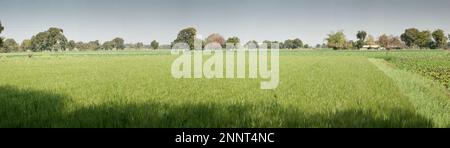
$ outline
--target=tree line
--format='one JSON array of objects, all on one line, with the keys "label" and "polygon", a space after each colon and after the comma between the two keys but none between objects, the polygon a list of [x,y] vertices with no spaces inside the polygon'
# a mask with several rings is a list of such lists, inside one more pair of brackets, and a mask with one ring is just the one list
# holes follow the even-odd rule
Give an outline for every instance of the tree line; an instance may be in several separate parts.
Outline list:
[{"label": "tree line", "polygon": [[[0,52],[10,52],[31,51],[35,52],[42,51],[65,51],[78,50],[82,51],[89,50],[123,50],[127,48],[141,49],[146,48],[154,49],[163,48],[169,49],[177,43],[186,43],[190,49],[194,49],[194,42],[202,43],[202,48],[211,43],[216,43],[213,48],[225,48],[230,44],[232,48],[242,46],[247,47],[255,45],[257,49],[260,44],[257,41],[253,40],[241,45],[241,40],[235,36],[229,37],[226,39],[218,33],[213,33],[203,40],[197,38],[197,30],[192,27],[186,28],[181,30],[174,41],[169,45],[164,45],[160,46],[156,40],[153,40],[150,45],[145,45],[141,42],[130,44],[126,44],[123,38],[117,37],[111,40],[100,43],[98,40],[86,42],[76,42],[73,40],[68,40],[64,35],[63,29],[52,27],[47,30],[36,34],[29,39],[25,39],[20,45],[13,39],[6,39],[0,38]],[[442,29],[438,29],[432,32],[427,30],[421,30],[414,28],[408,28],[400,36],[388,35],[384,34],[376,38],[365,31],[358,31],[356,35],[357,41],[349,40],[348,41],[343,31],[334,32],[330,33],[326,39],[324,44],[317,44],[314,48],[332,48],[336,50],[371,48],[398,49],[447,49],[450,45],[447,41],[450,37],[450,35],[446,36]],[[277,43],[279,48],[288,49],[313,48],[310,45],[306,44],[299,38],[289,39],[283,41],[272,41],[266,40],[261,43],[266,44],[268,49],[272,48],[270,43]],[[0,33],[5,29],[0,23]]]},{"label": "tree line", "polygon": [[446,49],[450,47],[450,43],[447,42],[450,37],[450,35],[446,36],[444,31],[442,29],[438,29],[432,32],[428,30],[424,30],[422,31],[416,28],[409,28],[404,31],[400,36],[389,35],[383,34],[376,38],[364,31],[358,31],[356,35],[357,41],[347,40],[345,35],[342,31],[334,32],[330,33],[326,39],[327,47],[332,48],[336,50],[341,49],[360,49],[365,47],[369,48],[383,48],[388,50],[393,49]]},{"label": "tree line", "polygon": [[[357,41],[347,40],[345,34],[341,31],[330,33],[326,39],[326,43],[322,44],[317,44],[314,48],[332,48],[336,50],[342,49],[383,48],[388,50],[393,49],[446,49],[450,47],[450,43],[447,42],[450,37],[450,35],[447,37],[442,29],[438,29],[432,32],[427,30],[421,31],[415,28],[409,28],[400,36],[398,36],[383,34],[376,38],[365,31],[358,31],[356,35]],[[225,38],[218,33],[214,33],[210,35],[204,40],[196,38],[197,29],[191,27],[181,30],[178,34],[177,38],[171,43],[172,46],[177,43],[187,43],[191,49],[194,49],[194,41],[200,41],[204,47],[206,44],[213,43],[217,43],[217,46],[224,48],[226,44],[231,44],[234,46],[240,46],[240,39],[237,37],[231,37],[225,40]],[[288,39],[283,42],[266,40],[261,43],[266,44],[268,49],[270,49],[271,44],[275,43],[279,45],[279,48],[288,49],[311,48],[308,44],[304,44],[302,40],[297,38],[295,39]],[[252,40],[243,45],[247,47],[250,45],[259,45],[257,41]]]},{"label": "tree line", "polygon": [[[202,48],[205,48],[206,45],[213,43],[215,43],[212,48],[226,48],[226,45],[229,45],[233,47],[238,47],[242,46],[241,42],[239,38],[235,36],[230,37],[226,39],[221,35],[218,33],[214,33],[210,34],[207,38],[203,40],[196,37],[197,35],[197,30],[191,27],[184,29],[179,32],[176,39],[171,43],[172,46],[177,43],[187,43],[190,49],[194,49],[194,42],[197,41],[202,44]],[[307,44],[304,44],[303,41],[298,38],[294,39],[290,39],[286,40],[283,42],[266,40],[261,43],[265,43],[268,47],[266,47],[270,49],[271,43],[275,43],[279,44],[279,48],[292,49],[307,48],[311,47]],[[254,40],[250,40],[252,41],[249,41],[243,45],[244,47],[248,47],[251,45],[256,47],[257,49],[260,44],[256,41]]]},{"label": "tree line", "polygon": [[[64,51],[79,50],[83,51],[88,50],[124,50],[126,46],[123,38],[117,37],[109,41],[105,41],[102,45],[98,40],[86,42],[86,43],[80,41],[76,42],[73,40],[67,40],[63,33],[63,29],[52,27],[45,31],[40,32],[33,36],[29,39],[25,39],[20,45],[13,39],[6,39],[0,38],[0,52],[4,53],[11,52],[15,52],[30,51],[34,52],[43,51]],[[156,49],[159,47],[159,43],[154,39],[147,48]],[[135,48],[139,49],[144,48],[144,43],[137,43],[135,44],[127,45],[131,48]],[[0,23],[0,34],[5,28]]]}]

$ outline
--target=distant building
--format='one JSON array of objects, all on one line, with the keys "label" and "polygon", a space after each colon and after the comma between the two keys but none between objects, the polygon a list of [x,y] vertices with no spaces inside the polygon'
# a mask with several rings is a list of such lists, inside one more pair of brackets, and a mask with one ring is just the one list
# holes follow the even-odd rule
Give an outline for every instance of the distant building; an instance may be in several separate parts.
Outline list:
[{"label": "distant building", "polygon": [[365,45],[360,49],[363,50],[368,50],[373,49],[378,50],[383,48],[379,45]]}]

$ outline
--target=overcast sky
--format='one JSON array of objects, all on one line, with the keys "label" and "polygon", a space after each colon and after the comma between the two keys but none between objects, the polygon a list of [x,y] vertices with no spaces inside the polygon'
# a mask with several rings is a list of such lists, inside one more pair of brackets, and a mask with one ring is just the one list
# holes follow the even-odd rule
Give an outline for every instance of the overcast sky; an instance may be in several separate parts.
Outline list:
[{"label": "overcast sky", "polygon": [[66,36],[69,40],[83,41],[98,40],[102,41],[109,40],[115,37],[123,37],[127,43],[141,41],[147,44],[156,39],[163,44],[169,43],[175,39],[179,30],[188,27],[195,27],[203,37],[216,32],[221,34],[225,37],[234,36],[240,37],[243,42],[250,40],[276,40],[283,41],[290,38],[299,38],[312,45],[322,43],[327,34],[333,31],[343,30],[349,39],[355,39],[356,30],[365,30],[370,34],[377,36],[383,33],[398,35],[409,27],[433,30],[439,27],[450,33],[450,0],[0,0],[0,20],[5,28],[1,35],[8,38],[14,38],[19,42],[51,27],[59,27],[63,29]]}]

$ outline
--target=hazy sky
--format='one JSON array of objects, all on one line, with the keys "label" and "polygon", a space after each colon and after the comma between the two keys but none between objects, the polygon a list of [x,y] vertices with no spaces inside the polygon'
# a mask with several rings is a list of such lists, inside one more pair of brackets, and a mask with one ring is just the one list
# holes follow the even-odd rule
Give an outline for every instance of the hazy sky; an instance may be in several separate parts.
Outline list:
[{"label": "hazy sky", "polygon": [[179,30],[191,26],[197,28],[199,34],[206,38],[210,33],[218,32],[225,37],[234,36],[240,37],[243,42],[250,40],[276,40],[283,41],[289,38],[299,38],[312,45],[322,43],[327,34],[333,31],[343,30],[349,39],[355,39],[356,30],[365,30],[369,33],[377,36],[383,33],[398,35],[409,27],[433,30],[439,27],[450,33],[450,0],[0,0],[0,20],[5,28],[1,36],[15,39],[19,42],[51,27],[59,27],[64,29],[64,33],[69,40],[83,41],[98,40],[102,41],[109,40],[115,37],[123,37],[127,43],[141,41],[147,44],[155,39],[164,44],[169,43],[175,39]]}]

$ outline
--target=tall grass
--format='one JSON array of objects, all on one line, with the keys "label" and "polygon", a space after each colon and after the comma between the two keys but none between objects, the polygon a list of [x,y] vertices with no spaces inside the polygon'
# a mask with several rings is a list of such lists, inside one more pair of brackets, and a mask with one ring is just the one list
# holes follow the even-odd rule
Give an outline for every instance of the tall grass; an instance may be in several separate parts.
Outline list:
[{"label": "tall grass", "polygon": [[432,116],[424,115],[402,90],[393,79],[380,70],[364,56],[338,53],[328,53],[318,56],[313,52],[295,53],[291,55],[282,54],[280,61],[280,86],[274,90],[259,90],[260,79],[175,79],[171,77],[170,70],[171,62],[177,57],[164,54],[129,54],[117,56],[113,54],[111,56],[88,54],[75,55],[55,54],[40,54],[31,58],[20,56],[11,56],[0,60],[0,127],[441,127],[447,120],[437,120]]}]

